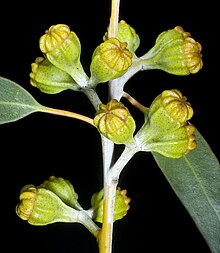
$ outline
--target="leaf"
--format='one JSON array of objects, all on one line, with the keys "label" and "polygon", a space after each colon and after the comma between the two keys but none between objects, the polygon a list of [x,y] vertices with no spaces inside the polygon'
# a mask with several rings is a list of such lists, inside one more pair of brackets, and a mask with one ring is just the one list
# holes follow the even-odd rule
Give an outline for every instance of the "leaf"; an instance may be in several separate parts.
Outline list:
[{"label": "leaf", "polygon": [[213,253],[220,253],[220,167],[219,162],[208,144],[197,129],[195,133],[197,142],[197,147],[186,155],[178,159],[167,158],[157,153],[152,153],[155,159],[174,191],[191,216]]},{"label": "leaf", "polygon": [[20,86],[16,83],[8,79],[1,77],[0,78],[0,124],[2,124],[18,120],[32,113],[40,110],[41,106],[24,88]]}]

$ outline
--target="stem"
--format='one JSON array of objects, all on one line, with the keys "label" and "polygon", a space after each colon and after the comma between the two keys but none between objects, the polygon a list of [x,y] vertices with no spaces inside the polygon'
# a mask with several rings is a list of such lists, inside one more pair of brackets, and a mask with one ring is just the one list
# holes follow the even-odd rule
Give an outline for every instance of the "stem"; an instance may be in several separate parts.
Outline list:
[{"label": "stem", "polygon": [[133,56],[132,62],[132,66],[130,66],[125,74],[118,78],[110,81],[109,84],[110,92],[109,96],[119,101],[123,95],[124,91],[124,86],[127,81],[138,72],[143,69],[142,65],[142,61],[134,57]]},{"label": "stem", "polygon": [[125,149],[118,160],[117,161],[108,172],[107,179],[105,183],[105,193],[104,197],[103,216],[103,224],[99,237],[99,245],[100,253],[110,253],[112,249],[112,234],[113,230],[114,214],[114,210],[116,194],[117,187],[120,174],[123,169],[128,162],[139,149],[136,147],[133,146],[129,147],[125,147]]},{"label": "stem", "polygon": [[83,210],[79,212],[78,217],[79,222],[85,226],[97,239],[99,234],[100,230],[100,229],[93,221],[84,210]]},{"label": "stem", "polygon": [[[103,179],[104,183],[106,180],[106,175],[111,165],[113,156],[114,145],[112,142],[102,135],[101,136],[102,147],[103,165]],[[86,89],[83,91],[93,105],[96,111],[98,110],[101,103],[102,103],[94,89]]]},{"label": "stem", "polygon": [[120,0],[112,0],[111,5],[111,13],[110,22],[108,30],[108,38],[114,37],[117,38],[118,36],[118,26],[119,16],[119,12]]},{"label": "stem", "polygon": [[[101,231],[99,237],[98,241],[99,245],[99,253],[111,253],[112,251],[113,226],[115,196],[116,192],[117,182],[113,182],[108,176],[110,168],[112,163],[114,148],[114,143],[105,138],[102,138],[102,144],[103,160],[104,158],[103,164],[104,178],[103,176],[104,184],[104,192],[103,215],[103,222]],[[118,36],[118,30],[119,10],[120,0],[112,0],[111,9],[111,13],[110,22],[108,30],[108,38],[114,37],[117,38]],[[110,95],[115,94],[109,85],[109,99],[115,98]]]},{"label": "stem", "polygon": [[84,89],[83,91],[84,93],[88,98],[92,104],[96,111],[99,110],[99,107],[102,102],[101,101],[98,95],[94,89]]},{"label": "stem", "polygon": [[112,167],[110,171],[109,172],[109,177],[111,181],[116,182],[118,181],[120,174],[125,166],[129,161],[136,153],[140,151],[139,147],[134,144],[135,145],[127,146],[126,146],[124,150],[116,162]]},{"label": "stem", "polygon": [[148,109],[148,108],[144,106],[135,99],[129,94],[126,92],[124,92],[123,95],[123,97],[127,99],[130,103],[142,112],[145,113]]},{"label": "stem", "polygon": [[52,114],[62,116],[68,117],[81,120],[85,122],[90,124],[95,127],[94,122],[93,124],[93,119],[90,118],[86,116],[76,113],[68,111],[52,108],[44,106],[41,106],[41,107],[40,111],[43,112]]}]

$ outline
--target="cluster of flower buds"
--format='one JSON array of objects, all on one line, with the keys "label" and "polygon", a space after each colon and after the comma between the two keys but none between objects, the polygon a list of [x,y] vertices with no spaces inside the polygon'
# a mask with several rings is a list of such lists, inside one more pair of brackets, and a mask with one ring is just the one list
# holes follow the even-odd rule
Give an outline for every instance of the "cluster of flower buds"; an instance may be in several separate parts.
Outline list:
[{"label": "cluster of flower buds", "polygon": [[[121,188],[119,186],[116,190],[115,205],[114,217],[114,221],[121,219],[126,215],[130,207],[129,202],[130,204],[131,199],[127,196],[127,190],[121,190]],[[102,188],[102,190],[96,193],[94,193],[91,199],[92,213],[93,219],[98,222],[101,223],[102,223],[103,219],[103,199],[104,191]]]},{"label": "cluster of flower buds", "polygon": [[142,127],[134,137],[136,142],[140,149],[144,151],[148,151],[157,152],[167,157],[174,158],[178,158],[182,156],[195,148],[196,146],[195,136],[194,135],[195,127],[188,122],[193,117],[193,110],[190,104],[185,96],[182,96],[182,93],[178,90],[174,89],[172,90],[166,90],[156,97],[152,103],[149,109],[145,115],[145,122]]},{"label": "cluster of flower buds", "polygon": [[[78,195],[69,181],[60,177],[51,176],[50,178],[37,187],[31,184],[27,185],[22,188],[20,193],[19,202],[16,206],[16,212],[19,217],[24,220],[27,220],[29,224],[39,226],[51,224],[57,222],[73,223],[77,222],[82,224],[92,230],[91,225],[93,220],[96,221],[102,222],[103,210],[103,190],[94,194],[91,201],[93,206],[88,210],[84,210],[78,202]],[[115,220],[123,218],[126,214],[129,208],[130,199],[126,195],[126,190],[121,190],[118,188],[116,196],[115,213]]]},{"label": "cluster of flower buds", "polygon": [[162,32],[158,37],[156,41],[155,46],[148,52],[141,57],[143,61],[143,69],[159,69],[167,72],[171,74],[180,75],[185,75],[197,73],[202,67],[203,65],[201,52],[202,48],[201,44],[197,42],[192,38],[190,36],[192,35],[188,32],[185,32],[181,26],[176,26],[175,28],[167,31]]},{"label": "cluster of flower buds", "polygon": [[135,50],[139,44],[139,37],[135,35],[135,31],[124,22],[119,25],[123,27],[120,29],[121,39],[126,41],[122,42],[115,38],[111,38],[107,39],[96,48],[92,56],[92,60],[90,66],[90,78],[88,77],[83,68],[80,60],[81,50],[81,46],[80,41],[76,34],[65,24],[59,24],[51,26],[40,39],[39,43],[41,52],[45,55],[45,59],[42,57],[38,57],[32,65],[32,71],[30,75],[31,84],[36,87],[37,87],[43,92],[50,94],[54,94],[67,89],[78,90],[89,88],[95,88],[98,83],[102,83],[122,76],[132,64],[132,54],[127,47],[127,45],[133,50]]},{"label": "cluster of flower buds", "polygon": [[20,200],[16,207],[16,213],[21,219],[26,220],[32,225],[36,225],[38,226],[45,225],[57,222],[80,222],[77,217],[78,213],[82,209],[77,201],[77,195],[75,192],[73,187],[68,180],[51,176],[48,181],[46,181],[41,185],[37,187],[33,185],[27,185],[22,188],[20,194]]},{"label": "cluster of flower buds", "polygon": [[161,33],[156,40],[155,46],[145,54],[139,58],[134,54],[140,44],[140,39],[133,27],[132,27],[123,20],[118,23],[118,38],[108,38],[108,32],[103,37],[104,42],[97,46],[93,52],[90,67],[90,77],[88,77],[83,68],[80,60],[81,50],[80,40],[77,36],[67,25],[63,24],[52,25],[39,40],[40,48],[45,57],[38,57],[32,65],[32,71],[30,75],[30,81],[33,86],[37,87],[43,92],[53,94],[69,89],[77,91],[84,89],[96,88],[97,84],[106,82],[121,77],[127,72],[129,68],[135,70],[131,71],[131,75],[137,71],[142,70],[155,69],[159,69],[175,75],[187,75],[191,73],[197,73],[203,66],[201,51],[201,45],[192,38],[190,33],[184,31],[182,27],[177,26],[173,29],[168,30]]},{"label": "cluster of flower buds", "polygon": [[62,70],[68,73],[75,81],[79,86],[84,87],[86,86],[88,78],[82,67],[80,60],[81,49],[81,45],[79,39],[76,34],[72,31],[70,29],[67,25],[63,24],[57,24],[59,25],[54,25],[49,28],[46,32],[40,39],[40,47],[41,51],[45,54],[47,58],[53,65]]}]

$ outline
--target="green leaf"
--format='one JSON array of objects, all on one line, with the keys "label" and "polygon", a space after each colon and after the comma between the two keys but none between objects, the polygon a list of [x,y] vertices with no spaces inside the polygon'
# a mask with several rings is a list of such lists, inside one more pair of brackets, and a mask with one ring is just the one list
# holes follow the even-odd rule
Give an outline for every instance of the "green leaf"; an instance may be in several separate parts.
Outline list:
[{"label": "green leaf", "polygon": [[191,216],[213,253],[220,253],[220,167],[219,162],[208,144],[197,129],[195,133],[197,142],[197,147],[186,155],[178,159],[167,158],[157,153],[152,153],[158,165],[161,169],[171,186]]},{"label": "green leaf", "polygon": [[2,124],[18,120],[32,113],[40,110],[41,106],[24,88],[20,86],[16,83],[8,79],[1,77],[0,78],[0,124]]}]

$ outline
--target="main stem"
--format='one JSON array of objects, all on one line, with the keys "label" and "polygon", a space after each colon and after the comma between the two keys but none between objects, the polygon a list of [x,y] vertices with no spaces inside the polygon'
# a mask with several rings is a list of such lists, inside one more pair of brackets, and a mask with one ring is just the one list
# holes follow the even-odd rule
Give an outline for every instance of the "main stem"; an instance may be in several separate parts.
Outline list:
[{"label": "main stem", "polygon": [[[109,173],[112,163],[114,148],[114,143],[105,138],[106,139],[102,139],[103,155],[104,160],[103,163],[103,169],[104,173],[103,177],[104,183],[104,193],[103,216],[103,222],[101,231],[99,235],[99,241],[98,239],[99,247],[99,253],[111,253],[112,251],[113,228],[114,216],[115,194],[116,194],[117,180],[116,181],[111,177]],[[119,10],[120,0],[112,0],[111,8],[111,12],[110,23],[108,29],[108,38],[114,37],[117,38],[118,36],[118,30]],[[109,89],[109,98],[112,99],[111,94],[115,94]],[[111,90],[111,86],[110,87]]]}]

